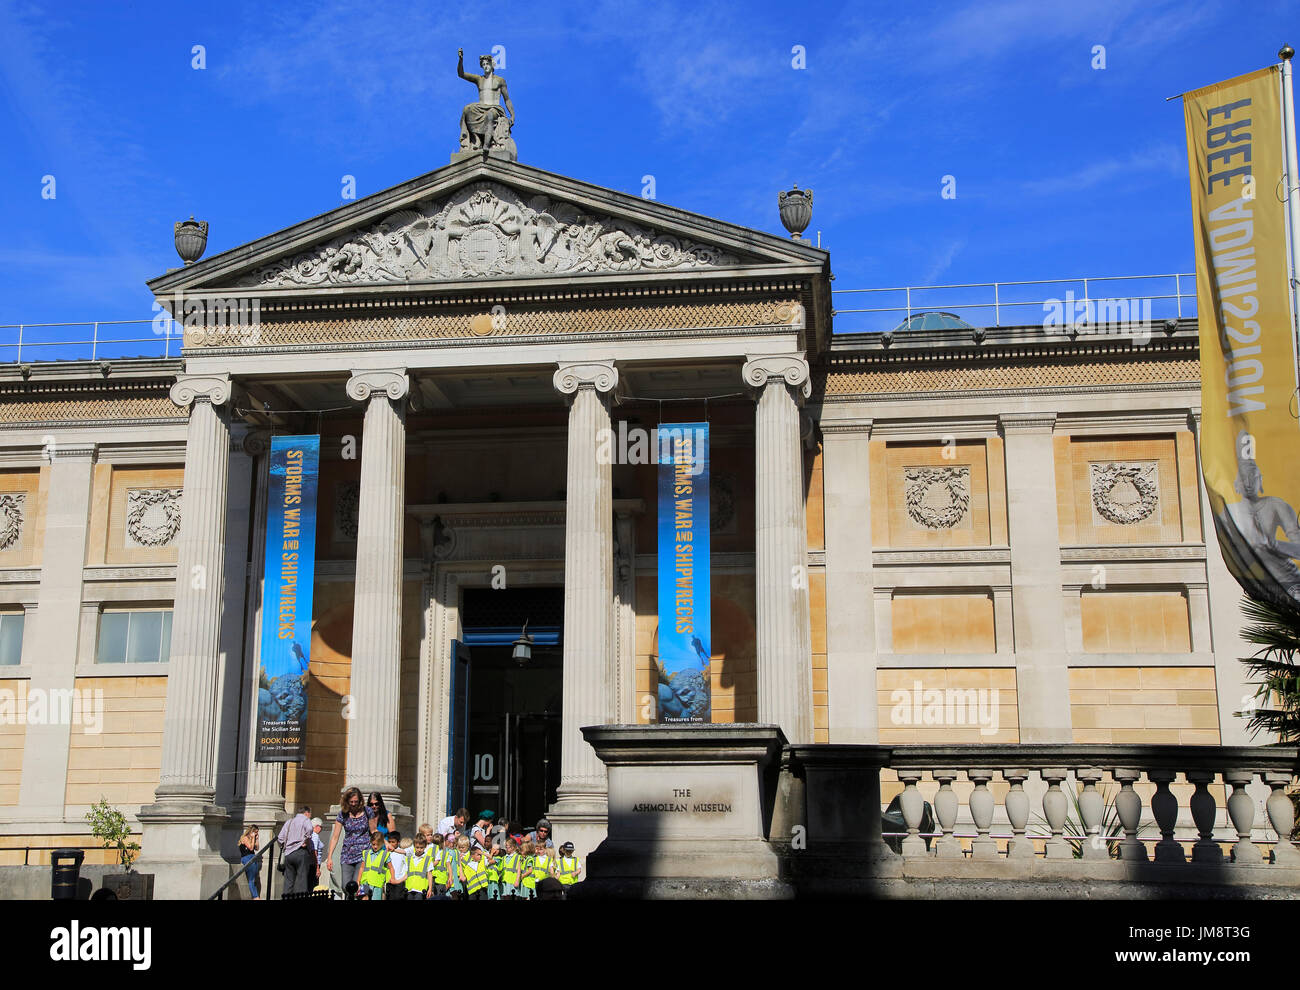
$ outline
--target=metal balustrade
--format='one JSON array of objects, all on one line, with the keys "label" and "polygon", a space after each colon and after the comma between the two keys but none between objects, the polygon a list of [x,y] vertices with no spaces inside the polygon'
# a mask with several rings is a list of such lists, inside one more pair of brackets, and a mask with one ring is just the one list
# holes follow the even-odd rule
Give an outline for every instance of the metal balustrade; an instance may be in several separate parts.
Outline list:
[{"label": "metal balustrade", "polygon": [[[1150,321],[1196,317],[1195,274],[1168,274],[954,284],[946,285],[832,289],[832,300],[836,333],[884,332],[894,330],[915,315],[928,312],[950,313],[978,328],[1045,325],[1049,309],[1057,303],[1063,310],[1071,300],[1077,305],[1073,314],[1061,314],[1069,323],[1090,312],[1089,323],[1104,315],[1107,304],[1118,302],[1150,303]],[[862,302],[879,304],[862,306]]]},{"label": "metal balustrade", "polygon": [[[977,328],[1045,325],[1045,307],[1074,300],[1075,313],[1065,315],[1072,321],[1082,313],[1091,313],[1090,323],[1104,317],[1106,304],[1120,302],[1150,304],[1152,322],[1196,316],[1195,278],[1194,274],[1163,274],[893,287],[832,289],[836,333],[891,331],[916,314],[938,311],[954,314]],[[169,358],[181,355],[182,327],[162,314],[154,320],[118,320],[0,325],[0,363],[119,358]]]},{"label": "metal balustrade", "polygon": [[159,333],[154,320],[119,320],[58,323],[35,323],[0,325],[0,364],[65,360],[97,360],[115,358],[163,358],[180,357],[182,327],[171,319],[162,324],[163,332]]}]

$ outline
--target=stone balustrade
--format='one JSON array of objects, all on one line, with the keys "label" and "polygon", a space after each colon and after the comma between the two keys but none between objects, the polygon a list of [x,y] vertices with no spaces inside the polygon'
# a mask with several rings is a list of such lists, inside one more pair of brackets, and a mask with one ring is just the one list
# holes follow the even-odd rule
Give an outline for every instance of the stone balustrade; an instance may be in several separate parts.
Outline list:
[{"label": "stone balustrade", "polygon": [[[967,855],[955,833],[960,803],[952,785],[963,776],[973,787],[965,804],[975,833],[968,838],[971,860],[1030,859],[1038,855],[1033,839],[1039,837],[1047,860],[1107,860],[1177,864],[1190,861],[1183,843],[1175,838],[1180,803],[1171,789],[1180,773],[1194,789],[1188,804],[1196,835],[1191,841],[1190,863],[1300,867],[1300,853],[1289,839],[1294,823],[1294,806],[1285,792],[1297,768],[1297,747],[1258,747],[1020,744],[1016,745],[893,746],[884,764],[894,770],[903,786],[899,805],[908,831],[901,844],[903,857],[931,854],[940,859],[960,859]],[[1272,790],[1265,804],[1268,824],[1277,837],[1267,858],[1256,842],[1256,803],[1246,790],[1256,778]],[[939,785],[932,802],[939,833],[928,851],[920,831],[925,801],[918,786],[926,775]],[[1002,851],[991,832],[997,803],[989,783],[999,779],[1007,786],[1002,805],[1011,833]],[[1226,813],[1237,840],[1226,851],[1214,835],[1219,806],[1212,788],[1217,783],[1227,794]],[[1102,834],[1107,802],[1098,786],[1108,777],[1120,836]],[[1146,805],[1135,786],[1144,778],[1155,789]],[[1078,785],[1074,802],[1061,787],[1071,776]],[[1145,820],[1153,822],[1159,836],[1139,837]],[[1032,780],[1042,792],[1039,802],[1032,801],[1025,785]],[[1030,816],[1040,809],[1041,834],[1035,837]]]},{"label": "stone balustrade", "polygon": [[[824,894],[880,898],[965,899],[1048,898],[1163,898],[1294,899],[1300,896],[1300,853],[1290,839],[1295,817],[1289,790],[1300,766],[1300,747],[1030,744],[948,745],[789,744],[779,725],[585,726],[582,733],[610,772],[608,837],[590,859],[590,895],[674,897],[686,896],[781,897]],[[934,826],[923,831],[925,802],[932,803]],[[885,813],[896,795],[902,820]]]}]

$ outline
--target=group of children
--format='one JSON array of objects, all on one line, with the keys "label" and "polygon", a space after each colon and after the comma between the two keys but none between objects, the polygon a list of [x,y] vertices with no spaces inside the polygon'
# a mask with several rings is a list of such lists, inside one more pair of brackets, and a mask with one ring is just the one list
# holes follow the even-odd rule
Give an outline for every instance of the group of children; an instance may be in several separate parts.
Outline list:
[{"label": "group of children", "polygon": [[528,840],[507,839],[503,847],[483,848],[464,834],[437,835],[430,825],[421,825],[415,837],[403,839],[399,832],[389,832],[386,837],[377,831],[371,835],[371,846],[357,867],[358,898],[392,900],[449,898],[455,900],[487,900],[532,899],[544,895],[548,879],[565,894],[580,880],[581,864],[573,854],[573,843],[565,843],[556,851]]}]

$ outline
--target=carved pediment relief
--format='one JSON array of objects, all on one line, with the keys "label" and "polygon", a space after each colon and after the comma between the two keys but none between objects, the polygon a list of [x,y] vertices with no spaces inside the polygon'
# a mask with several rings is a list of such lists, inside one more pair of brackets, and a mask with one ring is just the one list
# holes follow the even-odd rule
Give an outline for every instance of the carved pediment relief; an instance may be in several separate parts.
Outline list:
[{"label": "carved pediment relief", "polygon": [[716,268],[743,264],[744,260],[715,246],[669,234],[619,218],[593,213],[575,204],[539,194],[525,200],[515,191],[497,182],[481,181],[462,187],[445,199],[427,201],[391,214],[369,228],[349,232],[304,251],[256,268],[240,280],[239,286],[277,288],[428,282],[497,277],[652,272]]}]

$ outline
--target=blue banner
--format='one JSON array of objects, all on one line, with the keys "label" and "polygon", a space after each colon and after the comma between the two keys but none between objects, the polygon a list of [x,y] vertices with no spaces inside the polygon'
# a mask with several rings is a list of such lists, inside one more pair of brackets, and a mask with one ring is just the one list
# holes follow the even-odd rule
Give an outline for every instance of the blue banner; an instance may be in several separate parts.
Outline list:
[{"label": "blue banner", "polygon": [[707,423],[660,424],[657,431],[657,462],[659,466],[658,559],[658,688],[657,719],[659,723],[711,722],[711,600],[709,466],[709,435]]},{"label": "blue banner", "polygon": [[320,436],[273,436],[270,452],[266,543],[263,588],[258,703],[257,762],[301,762],[304,758],[311,635]]}]

